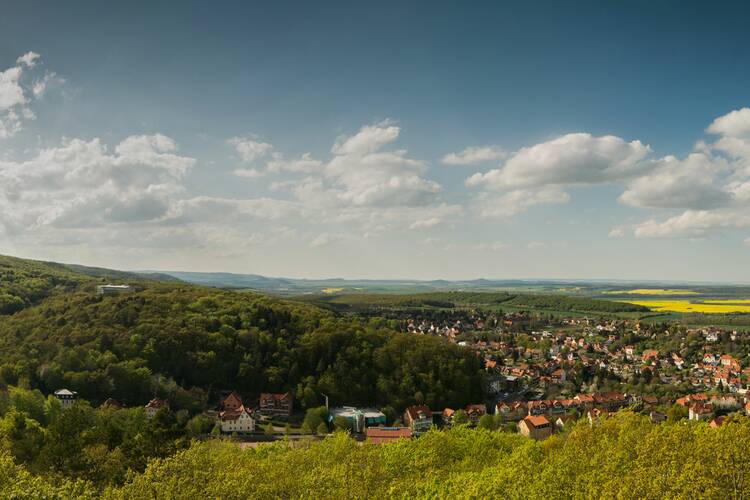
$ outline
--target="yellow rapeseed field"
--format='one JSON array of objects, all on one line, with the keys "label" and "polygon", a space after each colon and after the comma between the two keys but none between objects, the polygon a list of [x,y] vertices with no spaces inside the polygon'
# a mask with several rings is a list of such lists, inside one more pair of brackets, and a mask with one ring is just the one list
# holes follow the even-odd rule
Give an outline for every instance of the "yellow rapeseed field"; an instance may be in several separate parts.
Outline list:
[{"label": "yellow rapeseed field", "polygon": [[648,307],[653,311],[662,312],[667,311],[678,312],[717,313],[750,312],[750,300],[745,299],[733,300],[720,300],[716,299],[697,302],[692,302],[689,300],[650,300],[628,301],[631,303]]},{"label": "yellow rapeseed field", "polygon": [[650,289],[645,288],[641,289],[636,289],[621,291],[609,291],[603,293],[612,294],[620,294],[643,295],[655,295],[659,296],[680,295],[696,295],[697,292],[691,290],[677,289]]}]

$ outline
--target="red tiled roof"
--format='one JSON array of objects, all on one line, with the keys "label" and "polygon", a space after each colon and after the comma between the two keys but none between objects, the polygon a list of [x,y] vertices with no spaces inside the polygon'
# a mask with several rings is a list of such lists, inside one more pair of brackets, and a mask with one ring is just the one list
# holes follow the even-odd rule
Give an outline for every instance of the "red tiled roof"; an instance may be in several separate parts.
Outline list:
[{"label": "red tiled roof", "polygon": [[260,394],[260,398],[261,400],[265,399],[269,399],[282,400],[287,398],[290,396],[289,392],[285,392],[287,393],[262,393]]},{"label": "red tiled roof", "polygon": [[419,413],[423,413],[428,416],[431,416],[431,410],[425,405],[420,405],[418,406],[410,406],[405,410],[406,412],[412,420],[417,420],[419,417]]},{"label": "red tiled roof", "polygon": [[550,425],[550,421],[545,417],[540,415],[541,416],[527,416],[522,420],[532,427],[536,428]]},{"label": "red tiled roof", "polygon": [[400,439],[410,439],[412,435],[411,429],[404,427],[395,428],[375,427],[371,427],[366,430],[367,439],[368,438],[374,443],[381,443],[399,440]]},{"label": "red tiled roof", "polygon": [[222,411],[219,415],[221,420],[236,420],[244,413],[249,414],[247,415],[252,416],[252,410],[243,406],[242,405],[239,409],[235,410],[228,410]]}]

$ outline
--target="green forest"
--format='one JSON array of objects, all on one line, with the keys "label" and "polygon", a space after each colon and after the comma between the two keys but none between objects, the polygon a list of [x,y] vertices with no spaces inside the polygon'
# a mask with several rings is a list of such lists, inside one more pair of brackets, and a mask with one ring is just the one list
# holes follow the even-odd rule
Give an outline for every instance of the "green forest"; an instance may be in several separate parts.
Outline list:
[{"label": "green forest", "polygon": [[385,320],[339,317],[317,308],[251,293],[236,293],[180,284],[152,283],[137,293],[101,297],[85,290],[51,296],[40,304],[4,318],[0,324],[0,377],[4,383],[41,389],[45,394],[65,386],[96,405],[111,397],[127,405],[142,405],[155,395],[169,399],[177,409],[203,410],[219,390],[234,389],[250,398],[262,392],[293,391],[302,408],[320,404],[322,391],[338,404],[372,404],[400,409],[419,400],[436,407],[466,404],[481,398],[481,367],[477,358],[467,351],[434,338],[406,336],[391,329]]},{"label": "green forest", "polygon": [[653,424],[646,418],[624,412],[614,417],[595,422],[593,426],[582,420],[569,431],[540,443],[515,434],[460,426],[448,431],[431,431],[417,440],[382,445],[358,444],[341,432],[318,442],[303,442],[293,446],[286,442],[245,450],[222,440],[194,443],[168,458],[152,460],[143,474],[130,475],[122,486],[112,486],[101,489],[89,480],[36,476],[5,453],[0,453],[0,494],[6,498],[238,498],[501,498],[534,499],[561,498],[746,498],[750,493],[750,420],[735,420],[715,429],[704,423],[688,422]]},{"label": "green forest", "polygon": [[398,309],[462,308],[473,307],[503,307],[510,311],[521,310],[543,310],[580,312],[596,314],[633,312],[648,313],[649,309],[643,306],[622,302],[581,297],[574,297],[558,294],[541,294],[501,292],[435,292],[412,294],[366,294],[368,293],[310,295],[297,297],[298,300],[308,302],[341,312],[365,312],[369,310]]}]

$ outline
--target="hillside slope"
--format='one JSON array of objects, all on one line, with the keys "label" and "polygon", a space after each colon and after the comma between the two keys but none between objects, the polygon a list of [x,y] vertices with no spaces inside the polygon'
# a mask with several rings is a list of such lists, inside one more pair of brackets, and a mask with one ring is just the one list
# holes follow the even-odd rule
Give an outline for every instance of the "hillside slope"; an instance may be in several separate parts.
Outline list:
[{"label": "hillside slope", "polygon": [[51,296],[84,290],[89,292],[95,290],[95,285],[114,281],[125,281],[132,284],[164,278],[175,282],[177,278],[154,275],[146,275],[107,269],[32,260],[0,255],[0,315],[13,314],[27,307],[37,304]]},{"label": "hillside slope", "polygon": [[0,320],[0,382],[15,384],[23,381],[48,393],[64,385],[97,404],[110,396],[128,405],[143,404],[155,394],[170,398],[175,407],[196,411],[204,409],[220,390],[236,389],[251,399],[263,391],[292,391],[301,405],[320,405],[322,392],[329,396],[333,404],[373,404],[392,408],[394,414],[415,401],[424,401],[436,407],[465,404],[482,399],[480,363],[472,353],[436,338],[412,337],[393,331],[385,321],[338,316],[320,308],[253,293],[218,290],[182,283],[141,282],[134,293],[103,297],[95,295],[95,278],[66,269],[12,258],[6,261],[5,271],[23,283],[40,280],[42,292],[23,309]]}]

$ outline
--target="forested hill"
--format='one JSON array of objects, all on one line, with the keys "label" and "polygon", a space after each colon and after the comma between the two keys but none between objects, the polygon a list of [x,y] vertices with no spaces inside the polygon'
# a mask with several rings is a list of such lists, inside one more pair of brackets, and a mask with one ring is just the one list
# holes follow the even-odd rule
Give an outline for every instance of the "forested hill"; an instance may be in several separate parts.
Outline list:
[{"label": "forested hill", "polygon": [[436,338],[416,337],[395,332],[385,320],[341,317],[312,305],[291,302],[255,293],[219,290],[181,283],[142,281],[133,293],[98,297],[94,287],[102,279],[54,265],[14,259],[2,258],[6,294],[23,299],[24,308],[0,318],[0,383],[27,385],[47,393],[64,386],[96,404],[111,396],[127,405],[141,405],[155,395],[168,398],[174,407],[197,411],[207,408],[220,390],[235,389],[250,399],[262,391],[293,391],[300,405],[318,406],[323,392],[336,404],[373,404],[395,413],[412,403],[423,401],[436,407],[463,405],[482,400],[480,361],[470,352]]},{"label": "forested hill", "polygon": [[81,290],[94,291],[97,284],[105,283],[111,280],[127,280],[133,284],[154,279],[175,281],[175,278],[158,275],[147,275],[90,267],[29,260],[5,256],[0,256],[0,315],[12,314],[54,295],[68,293]]}]

